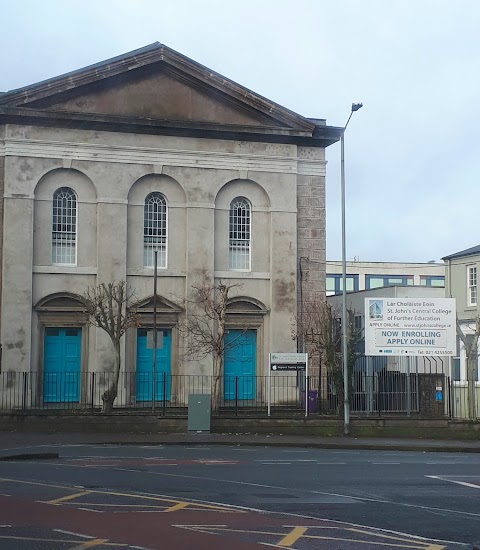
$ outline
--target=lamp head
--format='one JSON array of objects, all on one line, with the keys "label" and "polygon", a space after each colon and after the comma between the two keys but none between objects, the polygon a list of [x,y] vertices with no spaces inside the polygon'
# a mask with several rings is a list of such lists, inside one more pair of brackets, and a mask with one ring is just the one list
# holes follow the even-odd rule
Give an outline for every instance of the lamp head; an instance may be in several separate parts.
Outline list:
[{"label": "lamp head", "polygon": [[363,103],[352,103],[351,111],[354,112],[355,112],[362,108],[363,107]]}]

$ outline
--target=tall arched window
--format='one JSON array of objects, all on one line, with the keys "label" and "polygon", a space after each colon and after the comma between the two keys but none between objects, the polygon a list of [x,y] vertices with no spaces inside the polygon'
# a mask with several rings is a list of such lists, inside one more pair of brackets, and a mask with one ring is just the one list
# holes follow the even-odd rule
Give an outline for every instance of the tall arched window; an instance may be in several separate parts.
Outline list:
[{"label": "tall arched window", "polygon": [[232,201],[230,206],[229,227],[229,269],[234,270],[250,271],[250,247],[251,233],[250,206],[249,202],[243,197],[237,197]]},{"label": "tall arched window", "polygon": [[158,192],[153,192],[148,195],[145,200],[144,211],[144,267],[154,267],[154,252],[158,250],[158,267],[165,268],[167,261],[166,253],[167,251],[167,208],[165,196]]},{"label": "tall arched window", "polygon": [[74,192],[71,188],[63,187],[56,190],[53,195],[52,245],[52,263],[64,265],[76,265],[76,246],[77,224],[77,200]]}]

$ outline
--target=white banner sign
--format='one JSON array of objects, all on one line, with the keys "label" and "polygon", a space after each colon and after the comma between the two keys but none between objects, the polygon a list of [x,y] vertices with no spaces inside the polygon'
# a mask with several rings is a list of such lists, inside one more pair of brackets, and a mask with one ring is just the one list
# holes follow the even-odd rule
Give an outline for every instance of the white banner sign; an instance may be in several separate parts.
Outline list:
[{"label": "white banner sign", "polygon": [[411,298],[365,298],[365,355],[385,356],[392,355],[446,355],[454,356],[456,352],[456,319],[455,300],[451,298],[417,299]]}]

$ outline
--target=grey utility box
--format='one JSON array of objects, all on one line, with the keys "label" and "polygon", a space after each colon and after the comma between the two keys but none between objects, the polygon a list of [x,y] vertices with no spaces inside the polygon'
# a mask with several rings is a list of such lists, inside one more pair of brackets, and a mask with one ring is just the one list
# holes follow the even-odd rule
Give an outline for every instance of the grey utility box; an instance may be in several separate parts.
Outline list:
[{"label": "grey utility box", "polygon": [[189,394],[188,399],[188,432],[210,432],[211,410],[211,398],[210,394]]}]

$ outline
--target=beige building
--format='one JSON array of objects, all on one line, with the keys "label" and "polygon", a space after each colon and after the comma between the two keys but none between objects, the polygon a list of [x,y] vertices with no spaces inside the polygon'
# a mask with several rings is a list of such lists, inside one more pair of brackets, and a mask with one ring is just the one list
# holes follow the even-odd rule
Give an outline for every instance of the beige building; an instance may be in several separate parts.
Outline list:
[{"label": "beige building", "polygon": [[[476,328],[476,321],[480,314],[480,305],[478,299],[477,273],[480,269],[480,247],[478,245],[465,250],[444,257],[446,273],[446,296],[455,298],[456,302],[457,318],[464,335],[474,335]],[[466,357],[464,345],[458,340],[458,357],[453,359],[452,374],[453,380],[460,382],[467,381]],[[478,385],[478,357],[477,360],[477,371],[475,375]]]},{"label": "beige building", "polygon": [[[183,343],[176,326],[184,311],[181,304],[193,287],[203,281],[239,284],[229,304],[228,329],[248,326],[248,341],[235,357],[225,358],[225,373],[268,374],[268,353],[296,351],[291,334],[297,315],[299,288],[298,257],[307,258],[302,265],[302,298],[305,303],[325,294],[325,148],[339,139],[341,129],[327,126],[324,120],[303,118],[158,43],[59,77],[0,95],[0,185],[3,195],[0,217],[3,233],[1,241],[1,320],[2,372],[36,373],[43,401],[79,401],[86,390],[79,377],[69,390],[47,385],[48,378],[74,373],[109,372],[112,368],[112,347],[105,334],[89,326],[77,297],[90,286],[123,279],[134,289],[143,327],[128,333],[122,349],[124,371],[132,374],[126,400],[147,401],[153,397],[141,379],[151,373],[152,353],[145,334],[152,325],[154,251],[158,250],[158,321],[163,341],[157,357],[157,375],[212,374],[211,358],[188,363],[182,356]],[[174,388],[169,385],[167,399],[176,400]],[[245,389],[245,399],[261,389]]]}]

